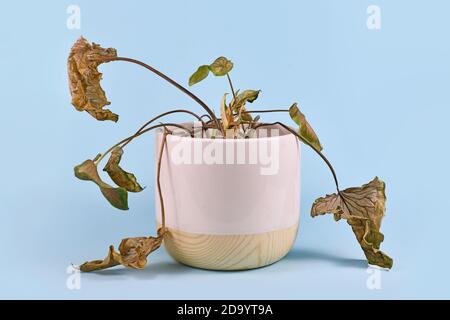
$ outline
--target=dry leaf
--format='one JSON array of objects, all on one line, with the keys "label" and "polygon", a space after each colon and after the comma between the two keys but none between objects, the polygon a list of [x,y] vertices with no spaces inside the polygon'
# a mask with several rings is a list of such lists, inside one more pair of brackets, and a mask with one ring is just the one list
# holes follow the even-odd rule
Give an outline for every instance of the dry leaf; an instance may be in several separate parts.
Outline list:
[{"label": "dry leaf", "polygon": [[134,174],[124,171],[119,165],[121,158],[123,154],[123,149],[118,146],[112,151],[109,159],[103,170],[107,172],[111,179],[119,186],[124,188],[130,192],[139,192],[143,190],[143,189],[139,184]]},{"label": "dry leaf", "polygon": [[380,250],[380,245],[384,238],[383,234],[379,230],[381,226],[381,222],[385,212],[385,204],[386,200],[385,191],[385,183],[377,177],[370,182],[361,187],[349,188],[337,194],[328,195],[318,199],[314,202],[311,212],[312,217],[328,213],[332,213],[336,221],[342,219],[346,219],[353,231],[364,252],[369,264],[371,264],[386,268],[392,268],[393,260]]},{"label": "dry leaf", "polygon": [[233,116],[231,108],[227,108],[226,99],[227,94],[224,94],[221,100],[220,108],[221,114],[221,118],[224,130],[225,129],[226,130],[231,127],[232,124],[234,119],[233,120]]},{"label": "dry leaf", "polygon": [[102,260],[95,260],[88,262],[86,262],[80,266],[80,271],[84,272],[88,272],[105,269],[119,265],[122,263],[121,256],[115,251],[113,246],[111,245],[109,248],[108,255]]},{"label": "dry leaf", "polygon": [[157,237],[139,237],[123,239],[119,247],[119,252],[115,251],[113,246],[111,245],[107,256],[102,260],[95,260],[86,262],[79,267],[82,272],[89,272],[113,267],[121,264],[126,267],[136,269],[143,269],[147,263],[147,258],[149,254],[157,249],[161,246],[163,239],[163,231],[160,229]]},{"label": "dry leaf", "polygon": [[118,119],[118,115],[113,113],[107,109],[103,109],[103,107],[110,104],[106,97],[104,90],[99,86],[103,75],[96,69],[100,64],[108,60],[99,61],[99,59],[112,58],[117,57],[116,49],[110,48],[105,49],[94,43],[90,44],[87,40],[81,37],[74,44],[69,55],[67,64],[68,68],[69,86],[72,99],[72,103],[78,111],[86,111],[98,120],[111,120],[116,122]]},{"label": "dry leaf", "polygon": [[152,252],[160,247],[162,242],[162,236],[156,237],[143,237],[129,238],[123,239],[119,247],[120,254],[122,258],[122,264],[127,267],[131,268],[140,269],[144,268],[147,262],[147,256]]},{"label": "dry leaf", "polygon": [[74,173],[76,177],[82,180],[94,182],[100,189],[102,193],[109,202],[110,204],[119,209],[124,210],[128,210],[128,194],[126,189],[121,187],[115,188],[106,183],[102,181],[99,175],[97,170],[97,166],[94,161],[89,159],[74,168]]}]

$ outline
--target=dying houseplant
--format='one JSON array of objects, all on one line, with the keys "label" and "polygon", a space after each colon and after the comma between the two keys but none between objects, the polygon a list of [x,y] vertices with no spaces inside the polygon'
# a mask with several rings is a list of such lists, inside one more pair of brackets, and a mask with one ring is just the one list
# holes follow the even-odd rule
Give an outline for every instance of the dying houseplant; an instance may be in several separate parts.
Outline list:
[{"label": "dying houseplant", "polygon": [[[250,110],[248,105],[258,99],[259,90],[235,90],[230,74],[234,64],[225,57],[219,57],[210,64],[200,66],[189,79],[189,87],[212,75],[226,78],[231,92],[222,96],[220,104],[220,116],[216,115],[206,103],[185,87],[154,68],[138,60],[118,56],[114,48],[106,49],[81,37],[72,47],[68,60],[68,73],[72,103],[78,111],[86,111],[97,120],[118,122],[119,116],[104,107],[110,104],[100,84],[102,75],[98,70],[99,65],[109,62],[120,61],[136,64],[147,69],[186,94],[203,109],[204,113],[198,114],[192,110],[180,109],[170,110],[147,121],[133,134],[123,139],[96,156],[76,166],[74,170],[76,178],[93,182],[111,205],[120,210],[128,210],[128,192],[139,192],[143,189],[133,174],[121,169],[120,162],[126,146],[132,141],[144,134],[158,128],[156,158],[156,197],[158,229],[155,236],[122,239],[117,252],[112,245],[103,260],[88,261],[80,266],[81,271],[94,271],[119,265],[139,269],[146,265],[148,255],[164,242],[167,249],[178,261],[195,266],[213,269],[246,269],[269,264],[279,259],[288,252],[293,243],[297,231],[299,180],[294,161],[300,159],[298,141],[310,147],[324,162],[330,170],[336,189],[335,193],[316,199],[312,206],[311,217],[331,213],[336,220],[345,219],[350,226],[369,263],[390,269],[394,261],[379,249],[384,237],[380,230],[381,222],[385,212],[385,183],[377,178],[360,187],[341,190],[335,170],[323,153],[320,141],[296,103],[285,109],[272,109]],[[224,164],[216,162],[208,166],[189,163],[176,167],[170,160],[177,148],[200,146],[200,150],[208,149],[215,150],[255,145],[263,141],[281,143],[280,154],[280,170],[270,178],[259,178],[254,167]],[[280,121],[267,123],[260,119],[266,113],[289,114],[296,125],[296,129]],[[190,118],[184,123],[160,122],[174,113],[184,113]],[[103,169],[116,186],[106,183],[100,176],[98,169],[104,159],[106,163]],[[232,199],[222,202],[224,188],[236,196]],[[190,184],[196,181],[208,186],[199,190]],[[272,192],[278,192],[276,196],[264,196]],[[290,178],[291,183],[282,183]],[[233,161],[238,156],[232,154]],[[276,209],[279,204],[284,207]]]}]

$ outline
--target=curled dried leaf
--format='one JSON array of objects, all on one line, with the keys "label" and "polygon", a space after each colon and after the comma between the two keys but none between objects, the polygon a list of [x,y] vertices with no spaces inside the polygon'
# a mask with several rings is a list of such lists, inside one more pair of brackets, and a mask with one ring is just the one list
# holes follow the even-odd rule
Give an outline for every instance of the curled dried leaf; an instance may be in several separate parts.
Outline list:
[{"label": "curled dried leaf", "polygon": [[208,76],[209,72],[209,66],[207,65],[203,65],[199,67],[195,73],[193,73],[189,79],[189,86],[191,86],[203,80]]},{"label": "curled dried leaf", "polygon": [[88,272],[105,269],[119,265],[122,263],[121,256],[114,250],[114,246],[110,245],[107,256],[102,260],[95,260],[88,262],[86,262],[80,266],[80,271],[84,272]]},{"label": "curled dried leaf", "polygon": [[237,95],[236,103],[237,105],[238,106],[243,103],[248,102],[252,103],[253,102],[257,99],[261,90],[245,90],[241,92]]},{"label": "curled dried leaf", "polygon": [[351,226],[356,238],[364,252],[369,264],[371,264],[386,268],[392,268],[393,264],[393,260],[380,250],[380,244],[384,240],[384,236],[379,230],[381,226],[381,222],[385,212],[385,204],[386,200],[385,191],[385,183],[377,177],[370,182],[361,187],[349,188],[337,194],[328,195],[324,197],[317,199],[312,206],[311,213],[312,217],[329,213],[333,214],[336,221],[342,219],[346,219],[349,225]]},{"label": "curled dried leaf", "polygon": [[137,269],[143,269],[147,263],[147,258],[150,253],[156,250],[161,246],[163,239],[163,233],[160,228],[157,237],[144,237],[126,238],[122,240],[119,248],[119,252],[115,251],[112,245],[109,248],[108,255],[102,260],[95,260],[86,262],[79,267],[82,272],[88,272],[100,270],[120,265],[130,268]]},{"label": "curled dried leaf", "polygon": [[119,209],[124,210],[128,210],[128,194],[126,189],[121,187],[115,188],[106,183],[102,181],[98,173],[97,166],[94,161],[89,159],[78,165],[74,169],[74,173],[76,177],[82,180],[94,182],[100,189],[105,198],[109,201],[110,204]]},{"label": "curled dried leaf", "polygon": [[123,239],[119,247],[120,254],[122,258],[122,264],[127,267],[131,268],[140,269],[144,268],[147,263],[147,257],[150,253],[154,251],[160,247],[162,242],[162,235],[157,237],[143,237],[129,238]]},{"label": "curled dried leaf", "polygon": [[216,76],[223,76],[225,75],[232,70],[233,66],[232,62],[223,56],[218,58],[211,64],[209,66],[210,71]]},{"label": "curled dried leaf", "polygon": [[234,119],[233,118],[233,114],[231,108],[229,108],[227,107],[226,98],[227,94],[224,94],[221,100],[220,108],[221,112],[221,118],[223,127],[225,130],[231,127],[232,124]]},{"label": "curled dried leaf", "polygon": [[320,152],[323,149],[318,138],[316,134],[310,125],[307,121],[305,116],[298,108],[297,103],[295,103],[290,107],[289,112],[290,116],[299,127],[298,132],[300,136],[303,140],[307,142],[315,149]]},{"label": "curled dried leaf", "polygon": [[244,90],[236,95],[236,98],[233,99],[230,104],[230,108],[234,111],[232,112],[238,113],[239,117],[240,120],[247,121],[252,121],[252,117],[249,113],[245,113],[245,106],[246,102],[250,102],[251,103],[257,99],[260,92],[260,90]]},{"label": "curled dried leaf", "polygon": [[111,179],[119,186],[124,188],[130,192],[139,192],[143,190],[143,189],[138,182],[134,174],[127,172],[120,167],[119,164],[121,160],[123,153],[123,149],[119,146],[112,151],[109,159],[103,170],[107,172]]},{"label": "curled dried leaf", "polygon": [[75,43],[71,49],[67,62],[69,83],[70,92],[72,97],[72,105],[79,111],[86,111],[98,120],[111,120],[116,122],[118,119],[118,115],[113,113],[107,109],[103,109],[103,107],[110,104],[103,89],[101,88],[100,83],[102,75],[97,69],[100,64],[109,61],[106,59],[117,57],[117,53],[115,49],[111,48],[104,48],[94,43],[90,44],[85,38],[80,37]]}]

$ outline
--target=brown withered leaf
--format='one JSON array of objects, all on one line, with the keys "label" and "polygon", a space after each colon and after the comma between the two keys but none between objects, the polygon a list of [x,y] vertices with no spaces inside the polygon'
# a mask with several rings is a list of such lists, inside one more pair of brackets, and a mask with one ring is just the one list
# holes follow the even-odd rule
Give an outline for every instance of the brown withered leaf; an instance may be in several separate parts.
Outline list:
[{"label": "brown withered leaf", "polygon": [[231,127],[232,124],[234,120],[231,108],[229,108],[227,107],[226,98],[227,94],[224,94],[221,100],[220,107],[222,124],[224,129],[226,130]]},{"label": "brown withered leaf", "polygon": [[111,245],[109,248],[108,255],[102,260],[95,260],[87,262],[86,262],[80,266],[80,271],[84,272],[88,272],[105,269],[119,265],[122,263],[122,259],[120,255],[114,250],[114,246]]},{"label": "brown withered leaf", "polygon": [[143,190],[143,189],[138,182],[134,174],[127,172],[120,167],[119,164],[121,160],[123,153],[123,149],[118,146],[112,151],[109,159],[103,170],[107,172],[111,179],[119,186],[124,188],[130,192],[139,192]]},{"label": "brown withered leaf", "polygon": [[72,97],[72,105],[79,111],[86,111],[98,120],[111,120],[115,122],[118,120],[118,115],[113,113],[107,109],[103,109],[103,107],[110,104],[103,89],[101,88],[100,83],[102,75],[97,69],[100,64],[106,62],[105,60],[100,61],[99,59],[105,59],[117,57],[117,53],[115,49],[111,48],[104,48],[94,43],[90,44],[85,38],[80,37],[75,43],[71,49],[67,63],[70,93]]},{"label": "brown withered leaf", "polygon": [[130,268],[137,269],[143,269],[147,263],[147,258],[150,253],[156,250],[161,246],[164,237],[162,230],[160,229],[157,237],[144,237],[126,238],[122,240],[119,248],[119,252],[115,251],[112,245],[109,248],[108,255],[102,260],[95,260],[86,262],[79,267],[82,272],[88,272],[100,270],[120,265]]},{"label": "brown withered leaf", "polygon": [[101,192],[108,201],[112,205],[117,208],[123,210],[128,210],[128,194],[126,189],[121,187],[115,188],[104,182],[99,176],[96,163],[92,160],[89,159],[78,165],[74,169],[74,173],[76,177],[82,180],[94,182],[100,189]]},{"label": "brown withered leaf", "polygon": [[328,213],[333,214],[336,221],[342,219],[346,219],[349,225],[351,226],[356,238],[364,252],[369,264],[391,269],[393,265],[393,260],[380,250],[380,244],[384,240],[384,236],[379,230],[381,226],[381,222],[385,212],[385,204],[386,200],[385,191],[385,183],[376,176],[372,181],[360,187],[349,188],[337,194],[332,194],[315,200],[311,210],[311,217]]},{"label": "brown withered leaf", "polygon": [[122,258],[122,264],[127,267],[131,268],[140,269],[144,268],[147,262],[147,256],[152,252],[160,247],[162,242],[162,236],[156,237],[143,237],[129,238],[123,239],[119,247],[120,254]]}]

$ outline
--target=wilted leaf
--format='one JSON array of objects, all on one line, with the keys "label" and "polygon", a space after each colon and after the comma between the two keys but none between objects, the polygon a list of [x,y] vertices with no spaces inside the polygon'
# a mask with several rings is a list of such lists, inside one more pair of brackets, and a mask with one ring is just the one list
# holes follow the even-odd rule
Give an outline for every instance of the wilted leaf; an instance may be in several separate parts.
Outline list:
[{"label": "wilted leaf", "polygon": [[305,116],[298,108],[296,102],[290,107],[289,112],[290,116],[295,122],[299,127],[298,134],[299,132],[300,137],[310,144],[312,147],[318,151],[322,151],[322,147],[318,138],[316,134],[310,125],[307,121]]},{"label": "wilted leaf", "polygon": [[136,269],[140,269],[144,268],[147,262],[147,258],[149,254],[157,249],[161,246],[164,237],[162,230],[160,229],[157,237],[139,237],[123,239],[119,247],[119,252],[115,251],[112,245],[109,248],[108,255],[102,260],[95,260],[86,262],[79,267],[82,272],[89,272],[113,267],[121,264],[126,267]]},{"label": "wilted leaf", "polygon": [[147,262],[147,256],[152,252],[160,247],[162,242],[162,235],[157,237],[145,237],[129,238],[123,239],[119,247],[120,254],[122,258],[122,264],[127,267],[131,268],[140,269],[144,268]]},{"label": "wilted leaf", "polygon": [[227,94],[224,94],[221,100],[220,108],[221,112],[221,118],[223,126],[223,127],[225,130],[229,128],[230,128],[231,124],[233,121],[233,115],[231,109],[232,108],[227,108],[226,99]]},{"label": "wilted leaf", "polygon": [[223,76],[225,75],[232,70],[233,66],[233,64],[231,61],[224,57],[219,57],[211,64],[209,66],[210,71],[216,76]]},{"label": "wilted leaf", "polygon": [[80,266],[80,271],[85,272],[89,272],[93,271],[100,270],[116,266],[121,264],[122,260],[120,254],[118,253],[114,250],[114,246],[111,245],[109,248],[108,255],[102,260],[95,260],[88,262],[86,262]]},{"label": "wilted leaf", "polygon": [[128,204],[128,195],[127,190],[121,187],[115,188],[108,185],[108,187],[104,186],[100,187],[101,192],[105,198],[109,201],[110,204],[118,209],[123,210],[127,210],[129,209]]},{"label": "wilted leaf", "polygon": [[199,67],[195,73],[193,73],[189,79],[189,86],[191,86],[201,81],[207,77],[209,73],[209,66],[207,65],[203,65]]},{"label": "wilted leaf", "polygon": [[251,103],[257,99],[259,94],[261,90],[244,90],[244,91],[238,94],[237,98],[238,106],[241,101],[248,102],[250,102]]},{"label": "wilted leaf", "polygon": [[116,122],[118,119],[118,115],[113,113],[107,109],[103,109],[103,107],[110,104],[106,97],[104,90],[99,86],[103,75],[96,69],[100,64],[108,61],[99,61],[99,59],[112,58],[117,57],[116,49],[110,48],[105,49],[94,43],[90,44],[87,40],[82,37],[76,41],[71,50],[67,61],[70,93],[72,97],[72,103],[78,111],[86,111],[98,120],[111,120]]},{"label": "wilted leaf", "polygon": [[257,99],[260,92],[260,90],[245,90],[242,92],[237,94],[235,100],[234,97],[230,104],[234,112],[239,112],[240,109],[244,106],[246,102],[250,102],[251,103]]},{"label": "wilted leaf", "polygon": [[122,210],[128,210],[128,194],[126,189],[121,187],[115,188],[106,183],[102,181],[99,175],[97,170],[97,166],[93,160],[87,160],[74,168],[74,172],[76,177],[82,180],[91,181],[95,183],[100,189],[105,198],[115,207]]},{"label": "wilted leaf", "polygon": [[231,101],[230,105],[233,111],[233,112],[238,113],[240,119],[244,121],[252,121],[252,117],[249,113],[245,113],[245,106],[246,102],[250,102],[251,103],[257,99],[260,92],[260,90],[245,90],[235,96],[237,97]]},{"label": "wilted leaf", "polygon": [[248,113],[245,113],[245,108],[243,108],[245,107],[241,108],[241,111],[239,115],[239,119],[243,121],[251,122],[253,120],[252,116]]},{"label": "wilted leaf", "polygon": [[385,192],[385,183],[376,177],[370,182],[361,187],[349,188],[337,194],[328,195],[318,199],[314,202],[311,212],[311,216],[322,215],[328,213],[332,213],[336,221],[342,219],[346,219],[353,231],[364,252],[369,264],[377,265],[381,267],[392,268],[393,260],[380,250],[380,245],[384,238],[383,234],[379,230],[381,226],[381,222],[385,212],[385,203],[386,199]]},{"label": "wilted leaf", "polygon": [[121,158],[123,154],[123,149],[118,146],[111,153],[111,155],[106,165],[103,170],[107,172],[111,179],[119,186],[124,188],[128,191],[133,192],[139,192],[143,190],[143,189],[139,184],[134,174],[124,171],[119,165]]}]

